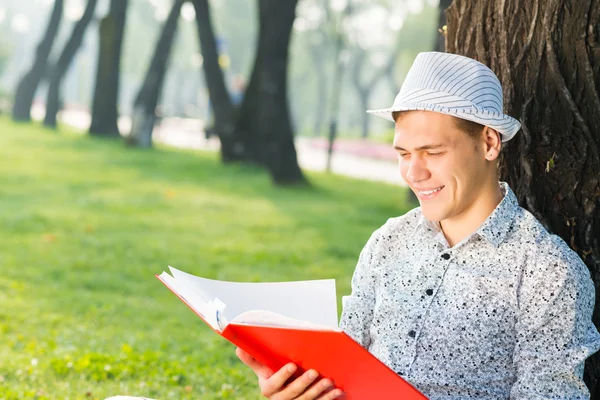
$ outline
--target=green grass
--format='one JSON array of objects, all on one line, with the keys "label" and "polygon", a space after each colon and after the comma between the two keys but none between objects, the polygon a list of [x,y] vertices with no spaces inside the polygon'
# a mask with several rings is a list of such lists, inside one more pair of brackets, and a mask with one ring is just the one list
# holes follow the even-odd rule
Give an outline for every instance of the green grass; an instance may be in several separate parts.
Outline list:
[{"label": "green grass", "polygon": [[215,335],[153,276],[170,265],[203,276],[224,280],[266,281],[337,278],[338,298],[350,292],[350,278],[360,251],[372,231],[389,217],[404,213],[403,191],[397,187],[311,173],[311,188],[276,188],[262,170],[248,167],[220,165],[217,155],[166,148],[143,150],[125,148],[120,141],[96,139],[66,131],[58,133],[32,125],[15,124],[0,117],[0,399],[100,399],[117,394],[141,395],[161,399],[259,399],[255,376],[238,362],[232,345]]}]

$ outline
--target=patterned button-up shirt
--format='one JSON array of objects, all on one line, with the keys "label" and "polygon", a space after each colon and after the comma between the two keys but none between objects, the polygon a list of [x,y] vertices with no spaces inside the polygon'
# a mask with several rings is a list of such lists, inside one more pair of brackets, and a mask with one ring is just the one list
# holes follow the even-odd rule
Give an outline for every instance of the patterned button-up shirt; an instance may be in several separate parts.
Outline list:
[{"label": "patterned button-up shirt", "polygon": [[590,397],[582,378],[585,359],[600,348],[600,336],[591,321],[595,293],[588,269],[578,256],[559,237],[548,233],[535,217],[519,206],[516,197],[507,184],[501,182],[504,198],[476,232],[451,248],[438,224],[425,220],[418,207],[401,217],[391,219],[374,233],[361,253],[352,281],[352,294],[343,299],[343,312],[340,324],[343,330],[374,355],[431,399],[455,400],[474,399],[585,399]]}]

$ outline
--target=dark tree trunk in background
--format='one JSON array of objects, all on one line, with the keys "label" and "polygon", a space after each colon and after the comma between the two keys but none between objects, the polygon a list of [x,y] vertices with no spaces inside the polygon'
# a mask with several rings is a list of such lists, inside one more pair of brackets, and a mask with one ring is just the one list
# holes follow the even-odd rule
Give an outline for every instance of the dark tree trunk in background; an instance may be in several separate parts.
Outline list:
[{"label": "dark tree trunk in background", "polygon": [[175,0],[168,17],[163,26],[163,28],[156,46],[152,60],[141,88],[136,97],[133,107],[132,129],[129,135],[126,139],[126,143],[130,145],[147,148],[152,146],[152,134],[156,119],[156,109],[164,81],[165,74],[176,30],[182,5],[187,0]]},{"label": "dark tree trunk in background", "polygon": [[439,10],[438,21],[438,33],[435,40],[434,49],[435,51],[444,52],[446,47],[445,42],[445,35],[439,30],[443,31],[443,27],[447,24],[445,11],[451,4],[453,0],[439,0],[439,4],[438,6]]},{"label": "dark tree trunk in background", "polygon": [[288,50],[297,0],[259,0],[260,25],[258,47],[251,79],[236,121],[235,134],[241,141],[240,153],[236,154],[240,159],[261,164],[267,167],[275,183],[280,184],[289,184],[304,183],[305,179],[298,165],[293,133],[290,120],[287,96],[287,82]]},{"label": "dark tree trunk in background", "polygon": [[92,119],[90,129],[91,134],[106,136],[119,136],[118,121],[118,106],[121,51],[128,4],[129,0],[111,0],[109,13],[100,21],[100,41],[97,74],[92,109]]},{"label": "dark tree trunk in background", "polygon": [[220,139],[221,145],[221,158],[223,162],[233,161],[238,159],[238,150],[241,146],[235,142],[234,129],[235,109],[229,94],[227,90],[223,74],[218,61],[219,56],[215,37],[210,15],[208,0],[191,0],[195,8],[197,27],[201,52],[203,56],[203,68],[205,76],[205,81],[208,89],[211,106],[214,116],[214,129]]},{"label": "dark tree trunk in background", "polygon": [[236,109],[233,105],[225,84],[222,71],[218,63],[218,55],[214,33],[212,28],[207,0],[191,0],[195,6],[199,38],[204,61],[204,70],[210,98],[215,117],[214,128],[220,139],[221,145],[221,157],[223,162],[233,162],[237,161],[253,163],[265,166],[269,171],[275,184],[292,184],[306,182],[298,165],[287,100],[287,77],[288,49],[297,0],[259,0],[259,37],[256,57],[251,79],[240,108]]},{"label": "dark tree trunk in background", "polygon": [[62,80],[70,65],[82,42],[86,30],[94,15],[97,0],[88,0],[87,6],[81,18],[74,27],[72,33],[59,58],[56,64],[51,71],[50,76],[50,82],[46,104],[46,114],[44,120],[44,125],[54,128],[56,125],[56,116],[59,110],[60,104],[60,88]]},{"label": "dark tree trunk in background", "polygon": [[[465,0],[455,0],[447,12],[448,22],[447,51],[476,58],[491,67],[502,81],[504,88],[504,107],[509,114],[520,117],[524,129],[508,144],[502,163],[501,178],[507,181],[514,190],[521,204],[536,216],[548,229],[562,237],[581,257],[589,268],[598,293],[600,293],[600,30],[600,3],[596,0],[575,0],[533,1],[526,8],[522,2],[515,0],[480,2]],[[594,356],[586,364],[585,379],[594,399],[600,399],[600,357]],[[596,326],[600,326],[600,294],[596,299],[596,307],[593,319]]]},{"label": "dark tree trunk in background", "polygon": [[12,113],[13,120],[18,121],[31,121],[31,108],[37,87],[44,76],[47,69],[48,58],[50,53],[62,19],[63,7],[63,0],[55,0],[53,10],[50,19],[43,37],[37,47],[34,62],[30,70],[21,79],[16,89]]}]

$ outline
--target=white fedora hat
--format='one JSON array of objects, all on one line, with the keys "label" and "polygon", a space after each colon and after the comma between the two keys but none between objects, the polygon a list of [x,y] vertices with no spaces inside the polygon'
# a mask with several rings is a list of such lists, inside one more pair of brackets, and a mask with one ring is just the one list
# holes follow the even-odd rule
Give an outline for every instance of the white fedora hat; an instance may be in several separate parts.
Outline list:
[{"label": "white fedora hat", "polygon": [[519,130],[521,126],[519,121],[503,113],[503,97],[501,83],[491,69],[476,60],[455,54],[438,52],[424,52],[418,54],[403,83],[400,91],[390,108],[375,110],[368,110],[367,112],[393,121],[392,113],[397,111],[418,110],[424,110],[437,112],[472,121],[492,128],[500,133],[503,142],[510,140]]}]

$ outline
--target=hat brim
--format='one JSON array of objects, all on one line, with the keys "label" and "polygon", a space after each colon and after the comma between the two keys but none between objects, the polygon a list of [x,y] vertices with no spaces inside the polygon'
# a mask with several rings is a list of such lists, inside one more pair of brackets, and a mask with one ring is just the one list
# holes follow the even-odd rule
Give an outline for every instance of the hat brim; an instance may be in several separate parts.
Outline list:
[{"label": "hat brim", "polygon": [[388,120],[394,122],[393,113],[399,111],[407,111],[416,110],[437,112],[478,123],[482,125],[487,126],[499,132],[501,136],[502,142],[506,142],[514,137],[521,127],[520,122],[514,118],[505,114],[498,114],[484,110],[479,110],[470,108],[466,109],[451,109],[437,105],[421,104],[406,104],[394,106],[390,108],[373,110],[367,110],[368,113]]}]

